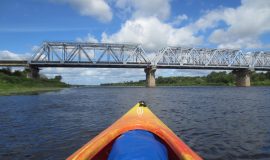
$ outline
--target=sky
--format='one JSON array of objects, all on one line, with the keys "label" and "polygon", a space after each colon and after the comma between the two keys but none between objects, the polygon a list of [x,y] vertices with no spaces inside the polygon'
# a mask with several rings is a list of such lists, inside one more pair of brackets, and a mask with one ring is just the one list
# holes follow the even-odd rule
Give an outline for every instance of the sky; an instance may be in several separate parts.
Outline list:
[{"label": "sky", "polygon": [[[227,48],[247,50],[270,50],[270,0],[154,0],[0,0],[0,59],[23,59],[28,58],[34,53],[34,49],[45,41],[55,41],[125,43],[132,43],[141,44],[147,50],[158,50],[166,46],[182,46],[216,48]],[[109,69],[77,68],[73,69],[55,68],[42,68],[41,73],[49,77],[61,74],[64,81],[73,84],[95,84],[136,80],[145,79],[145,72],[141,69]],[[200,76],[208,73],[211,71],[191,70],[157,70],[156,76]]]}]

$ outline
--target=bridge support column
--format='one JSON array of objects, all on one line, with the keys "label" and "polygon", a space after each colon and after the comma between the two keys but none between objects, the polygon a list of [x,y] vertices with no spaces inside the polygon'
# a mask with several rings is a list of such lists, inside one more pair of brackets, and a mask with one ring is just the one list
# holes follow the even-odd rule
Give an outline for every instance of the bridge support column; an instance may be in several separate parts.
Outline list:
[{"label": "bridge support column", "polygon": [[29,71],[27,74],[27,78],[37,79],[41,76],[39,76],[39,71],[40,69],[38,67],[34,66],[30,66],[27,68]]},{"label": "bridge support column", "polygon": [[156,68],[150,67],[149,68],[145,68],[144,70],[146,74],[146,87],[156,87],[155,78],[155,74]]},{"label": "bridge support column", "polygon": [[233,74],[237,75],[236,76],[236,86],[241,87],[246,87],[250,86],[250,70],[246,69],[239,69],[237,70],[233,70]]}]

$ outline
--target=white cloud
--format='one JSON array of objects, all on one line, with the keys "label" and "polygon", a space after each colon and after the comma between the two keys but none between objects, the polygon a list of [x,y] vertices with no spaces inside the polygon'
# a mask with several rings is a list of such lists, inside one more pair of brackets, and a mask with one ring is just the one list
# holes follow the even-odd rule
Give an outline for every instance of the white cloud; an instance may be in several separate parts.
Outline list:
[{"label": "white cloud", "polygon": [[156,74],[156,78],[158,78],[160,76],[164,77],[177,76],[185,76],[189,77],[200,76],[204,76],[208,75],[211,71],[207,70],[199,70],[183,69],[159,69],[158,71],[157,69],[155,76]]},{"label": "white cloud", "polygon": [[81,15],[86,16],[90,16],[96,18],[101,21],[103,22],[107,22],[111,21],[113,15],[111,11],[110,7],[106,1],[104,0],[50,0],[57,3],[66,3],[68,4],[75,9],[78,10]]},{"label": "white cloud", "polygon": [[[203,30],[208,29],[214,29],[209,37],[209,41],[213,43],[218,45],[219,48],[258,48],[262,47],[262,43],[260,41],[260,37],[262,34],[270,32],[270,0],[256,0],[258,1],[250,0],[242,0],[241,6],[234,8],[221,8],[214,10],[210,11],[193,24],[189,26],[195,31]],[[226,26],[218,24],[220,22],[224,22]]]},{"label": "white cloud", "polygon": [[144,69],[126,69],[106,68],[45,68],[41,70],[41,74],[45,74],[46,76],[51,78],[57,75],[62,75],[63,79],[63,81],[68,83],[71,84],[80,84],[87,85],[92,84],[97,85],[101,83],[111,83],[127,81],[137,81],[143,79],[145,79],[145,74],[143,70]]},{"label": "white cloud", "polygon": [[[60,75],[63,77],[63,81],[69,83],[69,84],[73,84],[90,85],[88,84],[97,85],[103,83],[112,83],[128,81],[132,81],[145,80],[145,74],[143,69],[126,69],[106,68],[45,68],[41,70],[41,74],[44,74],[48,77],[52,78],[56,76],[56,75]],[[156,78],[159,76],[167,77],[170,76],[202,76],[206,75],[210,72],[209,71],[205,71],[183,70],[179,70],[173,69],[167,70],[165,69],[161,69],[156,71]]]},{"label": "white cloud", "polygon": [[97,43],[98,41],[92,34],[88,33],[86,37],[80,38],[81,37],[76,38],[76,41],[79,42],[84,42]]},{"label": "white cloud", "polygon": [[[150,3],[147,1],[123,0],[116,0],[116,5],[120,8],[124,8],[130,11],[134,11],[133,17],[124,23],[119,31],[111,35],[104,34],[103,32],[102,41],[119,42],[141,43],[147,47],[153,49],[159,46],[159,48],[168,45],[185,45],[190,46],[202,44],[202,39],[209,40],[204,42],[204,44],[211,43],[217,45],[218,48],[241,48],[245,49],[250,48],[261,48],[269,45],[261,43],[260,36],[270,32],[270,0],[242,0],[240,6],[235,8],[230,8],[220,7],[216,9],[207,11],[196,21],[180,28],[175,27],[188,18],[185,14],[177,16],[172,23],[167,23],[160,21],[167,18],[166,16],[157,16],[157,12],[153,10],[160,11],[154,6],[158,3],[164,3],[163,5],[159,5],[159,8],[167,8],[166,10],[170,11],[170,5],[168,0],[161,0],[154,3]],[[206,34],[205,36],[207,30],[210,34],[209,38]],[[153,9],[145,9],[149,7]],[[203,36],[195,36],[199,34]],[[169,5],[164,5],[166,3]],[[163,15],[167,14],[159,14]]]},{"label": "white cloud", "polygon": [[126,12],[123,13],[126,14],[127,12],[131,12],[133,18],[147,17],[151,17],[153,16],[158,18],[164,20],[170,16],[170,0],[154,0],[150,1],[144,0],[115,0],[116,2],[116,7],[117,7],[126,11]]},{"label": "white cloud", "polygon": [[169,24],[161,22],[158,18],[154,17],[149,17],[147,18],[138,18],[133,20],[129,20],[124,23],[121,28],[118,32],[111,35],[108,35],[105,33],[102,34],[102,42],[106,42],[129,43],[137,43],[142,44],[144,48],[151,50],[155,50],[156,51],[168,45],[178,46],[185,45],[191,46],[196,45],[201,43],[201,37],[197,37],[193,35],[192,30],[186,27],[178,28],[173,27]]},{"label": "white cloud", "polygon": [[219,21],[221,20],[222,16],[223,8],[219,8],[221,9],[211,10],[213,11],[208,11],[196,21],[193,23],[192,23],[187,27],[191,28],[194,32],[202,31],[205,31],[207,29],[211,29],[217,27]]},{"label": "white cloud", "polygon": [[0,51],[0,59],[3,60],[23,60],[28,59],[31,55],[29,53],[23,54],[18,54],[11,52],[7,50],[2,50],[4,51]]},{"label": "white cloud", "polygon": [[245,35],[247,36],[240,37],[239,34],[232,34],[231,31],[226,31],[223,29],[215,29],[217,30],[213,31],[209,39],[210,39],[210,42],[218,44],[218,48],[234,48],[238,49],[245,48],[260,48],[262,47],[262,43],[259,41],[258,36],[251,36]]},{"label": "white cloud", "polygon": [[171,25],[175,26],[179,25],[184,21],[188,19],[188,18],[186,14],[181,14],[183,15],[179,15],[176,17],[175,18],[171,24]]}]

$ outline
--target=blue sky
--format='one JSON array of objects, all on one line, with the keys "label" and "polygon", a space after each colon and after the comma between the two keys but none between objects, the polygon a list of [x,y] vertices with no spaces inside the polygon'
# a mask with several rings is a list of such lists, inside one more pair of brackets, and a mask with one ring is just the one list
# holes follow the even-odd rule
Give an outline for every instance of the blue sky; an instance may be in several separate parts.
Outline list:
[{"label": "blue sky", "polygon": [[[270,0],[203,0],[105,0],[1,0],[0,5],[0,58],[23,58],[27,57],[33,53],[33,49],[44,41],[78,41],[124,43],[141,43],[145,49],[156,50],[168,45],[179,46],[183,45],[187,46],[219,48],[237,48],[244,49],[269,50],[270,46]],[[76,75],[73,70],[51,68],[41,71],[48,76],[53,76],[60,73],[64,76],[64,80],[70,83],[89,84],[96,84],[100,83],[144,79],[144,73],[132,77],[138,70],[112,69],[76,69]],[[156,72],[158,76],[182,75],[202,75],[208,72],[201,71],[164,70]],[[119,76],[114,76],[117,72]],[[136,33],[139,29],[140,33]]]}]

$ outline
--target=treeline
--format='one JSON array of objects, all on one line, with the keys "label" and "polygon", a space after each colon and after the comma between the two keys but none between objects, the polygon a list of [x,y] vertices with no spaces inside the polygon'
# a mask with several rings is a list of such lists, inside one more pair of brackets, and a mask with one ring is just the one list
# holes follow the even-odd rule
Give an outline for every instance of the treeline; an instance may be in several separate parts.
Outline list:
[{"label": "treeline", "polygon": [[[156,84],[159,86],[204,86],[211,85],[222,86],[220,85],[227,86],[231,86],[235,85],[235,76],[232,72],[228,73],[224,71],[225,72],[212,72],[206,76],[186,77],[179,76],[175,77],[165,77],[159,76],[156,80]],[[270,85],[270,72],[262,73],[264,72],[257,73],[252,71],[251,76],[251,84],[254,85]],[[141,80],[136,82],[131,81],[120,83],[114,83],[100,84],[103,86],[144,86],[145,84],[145,80]]]},{"label": "treeline", "polygon": [[53,85],[53,86],[57,85],[62,86],[66,85],[65,83],[61,82],[62,78],[60,75],[55,76],[55,77],[50,79],[45,76],[46,75],[41,75],[39,78],[35,79],[33,79],[27,78],[27,75],[30,71],[27,69],[26,69],[22,71],[17,70],[13,71],[9,68],[3,68],[1,69],[0,70],[0,83],[11,84],[19,84],[23,83],[25,85],[31,85],[29,86],[38,85]]},{"label": "treeline", "polygon": [[270,71],[269,71],[265,73],[260,72],[262,73],[260,73],[252,72],[251,77],[251,84],[254,85],[270,85]]},{"label": "treeline", "polygon": [[36,79],[27,78],[27,74],[29,73],[29,70],[17,71],[12,71],[8,68],[3,68],[1,69],[0,70],[0,95],[7,95],[20,93],[29,92],[40,91],[44,91],[53,90],[65,87],[67,87],[70,85],[63,83],[65,82],[61,82],[62,77],[60,76],[54,76],[56,77],[50,79],[43,75]]}]

